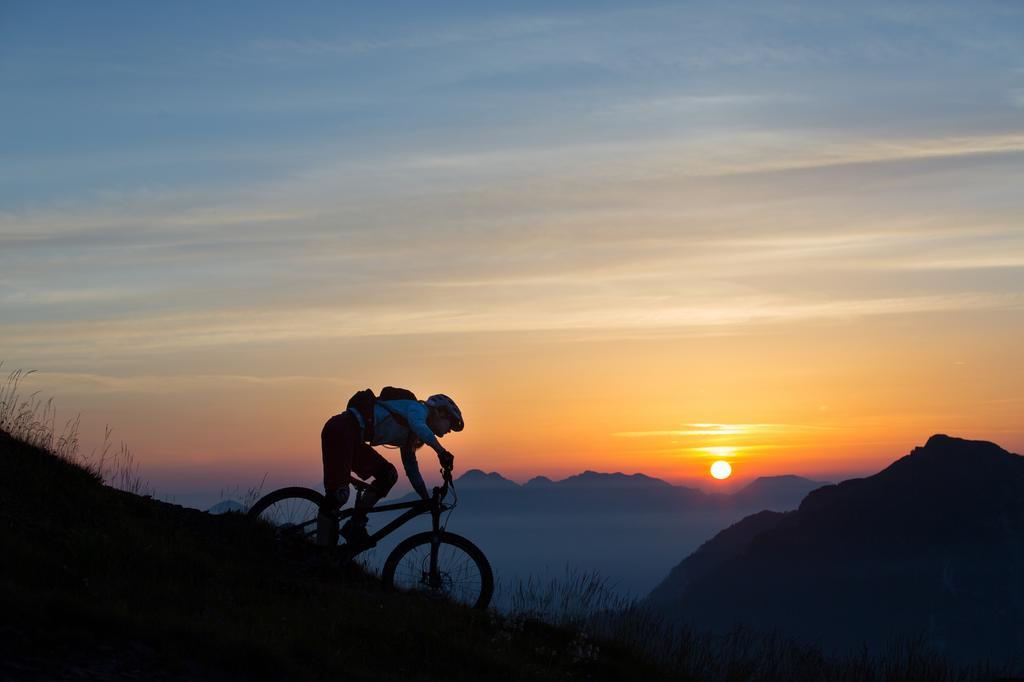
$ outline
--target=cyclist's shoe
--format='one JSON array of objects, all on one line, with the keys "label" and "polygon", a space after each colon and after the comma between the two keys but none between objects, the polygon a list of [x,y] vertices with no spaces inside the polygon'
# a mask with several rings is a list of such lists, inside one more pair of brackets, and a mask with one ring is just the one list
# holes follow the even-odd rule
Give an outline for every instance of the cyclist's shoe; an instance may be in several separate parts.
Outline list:
[{"label": "cyclist's shoe", "polygon": [[340,530],[340,534],[351,546],[356,547],[365,548],[371,546],[373,543],[366,528],[365,524],[358,524],[350,520],[344,524]]}]

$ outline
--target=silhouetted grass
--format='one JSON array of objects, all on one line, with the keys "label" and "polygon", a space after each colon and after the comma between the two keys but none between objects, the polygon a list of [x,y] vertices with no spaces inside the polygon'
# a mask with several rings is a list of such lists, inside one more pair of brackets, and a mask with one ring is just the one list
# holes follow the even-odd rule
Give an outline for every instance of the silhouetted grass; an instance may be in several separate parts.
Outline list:
[{"label": "silhouetted grass", "polygon": [[619,595],[598,573],[566,569],[563,579],[529,579],[516,582],[510,589],[510,609],[507,618],[513,628],[537,619],[578,633],[575,637],[593,652],[609,642],[635,653],[681,680],[766,682],[788,680],[819,680],[823,682],[970,682],[1009,677],[1012,671],[987,664],[965,665],[952,662],[928,647],[924,640],[909,638],[893,642],[881,653],[869,653],[866,648],[855,654],[825,654],[821,649],[784,636],[740,628],[724,634],[703,633],[671,623],[633,599]]},{"label": "silhouetted grass", "polygon": [[509,589],[510,612],[518,617],[534,618],[561,626],[578,627],[590,621],[597,614],[610,611],[615,612],[621,611],[632,605],[632,600],[619,596],[597,572],[586,572],[567,567],[563,577],[542,579],[532,576],[524,580],[517,580]]},{"label": "silhouetted grass", "polygon": [[43,400],[36,391],[23,397],[18,386],[24,378],[36,373],[35,370],[13,370],[0,385],[0,430],[18,440],[43,450],[60,459],[79,466],[100,480],[118,489],[135,494],[154,494],[142,477],[139,464],[126,444],[122,441],[115,447],[112,440],[113,429],[108,425],[105,429],[103,441],[99,449],[84,455],[80,449],[80,414],[67,420],[61,431],[57,431],[56,408],[52,397]]},{"label": "silhouetted grass", "polygon": [[[63,435],[57,444],[54,443],[55,425],[55,411],[52,398],[44,401],[40,398],[38,392],[33,392],[26,397],[20,396],[19,385],[22,379],[35,373],[35,371],[16,370],[9,373],[8,377],[0,387],[0,429],[27,443],[67,458],[69,450],[73,450],[72,444],[76,442],[76,435]],[[77,419],[67,426],[77,432]]]},{"label": "silhouetted grass", "polygon": [[229,500],[237,502],[247,511],[250,507],[264,495],[264,489],[267,477],[265,473],[259,483],[243,490],[240,485],[230,489],[220,489],[218,497],[218,502]]}]

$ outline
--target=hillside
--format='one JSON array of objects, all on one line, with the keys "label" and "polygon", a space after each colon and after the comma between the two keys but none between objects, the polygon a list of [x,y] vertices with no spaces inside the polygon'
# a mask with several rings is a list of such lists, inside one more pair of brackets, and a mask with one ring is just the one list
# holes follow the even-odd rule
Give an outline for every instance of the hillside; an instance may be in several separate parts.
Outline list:
[{"label": "hillside", "polygon": [[811,492],[796,511],[780,514],[764,513],[744,520],[719,534],[686,559],[652,593],[646,602],[673,620],[726,630],[740,623],[759,629],[774,630],[829,648],[851,648],[863,642],[876,649],[894,637],[922,637],[931,646],[959,660],[989,659],[995,662],[1024,661],[1024,459],[989,443],[938,435],[874,476],[848,481]]},{"label": "hillside", "polygon": [[533,622],[511,624],[497,617],[407,595],[383,593],[374,578],[355,570],[340,571],[318,552],[278,546],[268,529],[236,513],[215,516],[111,489],[86,470],[0,433],[0,679],[330,679],[369,680],[460,679],[471,680],[660,678],[659,672],[619,647],[604,643],[597,649],[581,647],[577,633]]}]

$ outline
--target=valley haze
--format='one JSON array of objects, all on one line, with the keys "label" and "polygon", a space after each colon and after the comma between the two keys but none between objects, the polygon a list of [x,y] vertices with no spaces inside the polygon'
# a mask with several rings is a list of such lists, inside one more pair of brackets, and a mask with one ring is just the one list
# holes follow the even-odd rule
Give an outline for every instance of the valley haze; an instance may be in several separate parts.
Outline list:
[{"label": "valley haze", "polygon": [[[677,486],[640,474],[586,472],[557,481],[538,476],[521,485],[494,473],[473,470],[455,478],[458,506],[448,521],[478,544],[490,558],[501,584],[508,589],[525,580],[564,581],[568,575],[596,574],[606,581],[612,593],[642,597],[661,581],[672,566],[720,530],[761,509],[784,511],[796,508],[807,492],[827,484],[793,476],[761,478],[731,495],[711,494],[692,488]],[[375,549],[369,565],[378,566],[398,538]],[[384,514],[371,516],[370,529],[382,527],[390,517]],[[400,500],[414,499],[411,493]]]}]

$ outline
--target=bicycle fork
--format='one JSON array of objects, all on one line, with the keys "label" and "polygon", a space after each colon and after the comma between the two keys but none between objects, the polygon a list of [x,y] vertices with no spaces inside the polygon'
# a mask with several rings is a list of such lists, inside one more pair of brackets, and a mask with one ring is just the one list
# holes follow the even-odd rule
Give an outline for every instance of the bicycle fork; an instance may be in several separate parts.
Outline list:
[{"label": "bicycle fork", "polygon": [[430,589],[434,590],[438,590],[442,589],[443,585],[441,573],[438,567],[438,559],[441,541],[440,517],[441,511],[438,505],[432,511],[432,520],[433,534],[431,540],[429,564],[429,573],[427,577],[427,582]]},{"label": "bicycle fork", "polygon": [[439,590],[442,586],[442,582],[440,572],[438,568],[438,557],[440,545],[440,534],[436,532],[431,540],[429,578],[429,587],[434,590]]}]

